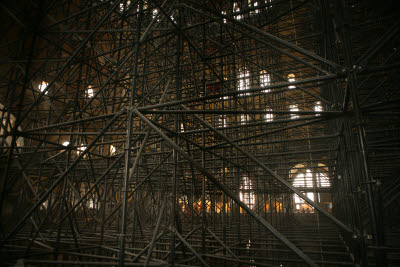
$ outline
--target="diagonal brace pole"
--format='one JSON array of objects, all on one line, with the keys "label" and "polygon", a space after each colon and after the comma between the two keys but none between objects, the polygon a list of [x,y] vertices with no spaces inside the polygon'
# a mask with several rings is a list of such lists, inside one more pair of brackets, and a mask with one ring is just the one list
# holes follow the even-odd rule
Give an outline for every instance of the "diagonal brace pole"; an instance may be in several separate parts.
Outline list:
[{"label": "diagonal brace pole", "polygon": [[35,211],[48,197],[53,191],[65,178],[75,167],[79,162],[89,151],[96,143],[102,136],[113,124],[125,111],[125,109],[121,109],[105,126],[102,130],[93,140],[87,147],[75,160],[69,167],[54,183],[49,189],[36,203],[26,214],[9,234],[4,238],[0,244],[0,247],[3,247],[6,241],[19,232],[25,224],[28,219]]},{"label": "diagonal brace pole", "polygon": [[175,143],[161,131],[141,113],[135,108],[132,112],[136,114],[140,118],[156,132],[163,139],[180,154],[191,164],[195,167],[204,175],[211,181],[222,191],[226,194],[237,204],[251,216],[273,234],[278,239],[284,243],[285,245],[302,259],[310,266],[317,266],[313,261],[291,242],[271,225],[265,220],[251,209],[245,204],[229,189],[224,185],[200,164],[191,157],[186,153]]},{"label": "diagonal brace pole", "polygon": [[[324,210],[313,201],[304,194],[298,190],[284,179],[277,174],[269,168],[263,163],[254,156],[241,147],[235,143],[228,137],[221,132],[216,129],[209,123],[198,116],[194,114],[194,116],[211,130],[218,135],[227,141],[227,142],[254,162],[260,167],[269,173],[275,178],[282,184],[300,197],[329,219],[330,220],[339,227],[349,233],[353,233],[353,231],[333,216]],[[181,106],[188,111],[188,108],[183,105]]]}]

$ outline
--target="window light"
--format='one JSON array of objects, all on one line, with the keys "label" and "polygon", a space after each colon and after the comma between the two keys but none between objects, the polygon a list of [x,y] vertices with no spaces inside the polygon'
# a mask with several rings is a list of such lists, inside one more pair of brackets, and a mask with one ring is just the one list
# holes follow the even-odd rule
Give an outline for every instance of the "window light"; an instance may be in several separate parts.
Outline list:
[{"label": "window light", "polygon": [[305,187],[305,181],[304,177],[305,177],[303,173],[299,173],[301,174],[298,174],[295,178],[293,182],[294,187]]},{"label": "window light", "polygon": [[219,120],[221,127],[227,127],[227,121],[226,117],[222,116],[223,117],[219,117]]},{"label": "window light", "polygon": [[330,187],[331,185],[329,179],[325,174],[321,173],[317,173],[317,186],[320,187]]},{"label": "window light", "polygon": [[40,208],[41,210],[46,209],[47,209],[49,204],[49,200],[48,200],[44,202],[43,202]]},{"label": "window light", "polygon": [[124,3],[120,3],[120,6],[119,7],[121,12],[122,12],[126,9],[124,8],[128,8],[131,3],[131,1],[129,0],[125,2],[127,3],[126,4]]},{"label": "window light", "polygon": [[253,15],[256,14],[260,13],[260,10],[256,7],[258,7],[258,3],[257,1],[249,0],[248,1],[248,5],[249,7],[253,7],[256,9],[254,10],[253,10],[249,13]]},{"label": "window light", "polygon": [[80,155],[86,148],[87,147],[83,145],[85,144],[81,144],[81,146],[77,148],[77,154]]},{"label": "window light", "polygon": [[112,145],[110,145],[110,155],[114,155],[116,152],[116,147]]},{"label": "window light", "polygon": [[255,11],[256,14],[260,13],[260,10],[256,7],[258,7],[258,2],[256,2],[258,1],[254,2],[253,6],[255,7],[253,8],[257,8]]},{"label": "window light", "polygon": [[[297,105],[290,105],[290,111],[293,112],[298,112],[299,110]],[[300,117],[299,116],[298,114],[291,114],[291,119],[295,119]]]},{"label": "window light", "polygon": [[241,114],[240,118],[241,124],[246,124],[250,119],[250,115],[248,114]]},{"label": "window light", "polygon": [[255,196],[254,192],[250,191],[252,188],[252,184],[249,178],[245,176],[245,177],[242,178],[242,183],[240,187],[240,191],[239,194],[240,200],[250,208],[252,209],[254,207],[255,201]]},{"label": "window light", "polygon": [[157,16],[157,22],[159,22],[158,13],[158,9],[153,9],[152,13],[152,17],[154,20]]},{"label": "window light", "polygon": [[[270,74],[269,74],[264,70],[260,72],[260,86],[262,87],[269,86],[271,83]],[[271,89],[267,89],[262,91],[263,93],[267,93],[271,91]]]},{"label": "window light", "polygon": [[[288,82],[295,82],[295,75],[293,74],[289,74],[288,77]],[[287,87],[290,89],[293,89],[297,87],[295,85],[291,85]]]},{"label": "window light", "polygon": [[[220,99],[224,100],[228,100],[229,98],[229,96],[224,96],[221,98]],[[224,77],[224,83],[226,84],[228,80],[228,78],[226,77]]]},{"label": "window light", "polygon": [[94,96],[94,92],[92,88],[90,87],[92,86],[89,86],[86,91],[86,93],[87,97],[92,98]]},{"label": "window light", "polygon": [[[239,78],[238,89],[239,91],[246,90],[250,89],[250,72],[246,70],[239,73]],[[250,95],[250,93],[246,93],[246,95]]]},{"label": "window light", "polygon": [[[314,111],[318,112],[322,112],[322,108],[321,101],[317,101],[314,107]],[[322,114],[318,113],[317,112],[316,116],[320,116]]]},{"label": "window light", "polygon": [[[265,120],[266,122],[270,122],[273,121],[274,115],[275,114],[270,113],[266,113],[265,116]],[[266,109],[265,110],[265,111],[270,112],[273,110],[268,108]]]},{"label": "window light", "polygon": [[87,204],[88,208],[93,209],[94,209],[95,206],[94,203],[93,199],[90,198],[87,202]]},{"label": "window light", "polygon": [[66,147],[69,146],[69,142],[67,141],[63,142],[62,145]]},{"label": "window light", "polygon": [[[43,92],[47,87],[48,85],[49,84],[43,81],[38,87],[40,91],[41,92]],[[47,96],[48,92],[48,91],[46,91],[45,93]]]},{"label": "window light", "polygon": [[313,179],[312,175],[311,170],[307,169],[306,171],[305,180],[305,186],[311,188],[309,187],[313,187]]},{"label": "window light", "polygon": [[[147,1],[143,1],[143,10],[146,10],[147,8]],[[139,13],[140,9],[139,11],[139,5],[138,3],[137,9],[137,13]]]},{"label": "window light", "polygon": [[[318,187],[330,187],[330,183],[329,179],[326,174],[318,172],[313,173],[309,168],[304,172],[296,174],[293,181],[293,186],[300,188],[311,188],[315,185]],[[299,212],[314,212],[314,208],[311,206],[296,194],[294,196],[295,210]],[[320,195],[312,192],[308,192],[300,191],[314,202],[316,198],[320,199]],[[316,184],[313,182],[315,177]]]},{"label": "window light", "polygon": [[[240,8],[237,2],[234,2],[233,7],[233,11],[236,12],[240,12]],[[238,15],[237,16],[236,14],[235,19],[240,20],[243,18],[243,15],[241,14]]]},{"label": "window light", "polygon": [[[223,15],[226,15],[228,13],[225,11],[221,11],[222,16]],[[227,24],[225,23],[227,23],[227,19],[225,18],[223,18],[223,23]]]}]

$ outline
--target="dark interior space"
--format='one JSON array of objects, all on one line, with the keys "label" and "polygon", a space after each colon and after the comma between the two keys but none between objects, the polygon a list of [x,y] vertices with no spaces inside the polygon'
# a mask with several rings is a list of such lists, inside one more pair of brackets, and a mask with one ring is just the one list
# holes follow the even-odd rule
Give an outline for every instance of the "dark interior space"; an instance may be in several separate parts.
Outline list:
[{"label": "dark interior space", "polygon": [[0,5],[0,266],[269,266],[286,267],[319,266],[400,266],[400,16],[395,1],[328,0],[4,0]]}]

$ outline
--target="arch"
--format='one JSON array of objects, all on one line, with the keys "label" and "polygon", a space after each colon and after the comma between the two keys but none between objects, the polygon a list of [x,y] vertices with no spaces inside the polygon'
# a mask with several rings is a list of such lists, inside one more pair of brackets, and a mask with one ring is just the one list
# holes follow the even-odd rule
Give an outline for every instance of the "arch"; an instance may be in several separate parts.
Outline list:
[{"label": "arch", "polygon": [[[327,174],[328,171],[327,166],[319,162],[315,168],[310,168],[303,164],[296,164],[290,172],[293,186],[297,188],[309,198],[314,201],[321,202],[321,199],[324,199],[323,203],[327,210],[331,209],[332,204],[330,198],[330,194],[321,190],[324,188],[329,188],[331,185],[329,178]],[[296,194],[293,194],[294,204],[294,208],[295,212],[302,212],[313,213],[315,209],[307,203]]]}]

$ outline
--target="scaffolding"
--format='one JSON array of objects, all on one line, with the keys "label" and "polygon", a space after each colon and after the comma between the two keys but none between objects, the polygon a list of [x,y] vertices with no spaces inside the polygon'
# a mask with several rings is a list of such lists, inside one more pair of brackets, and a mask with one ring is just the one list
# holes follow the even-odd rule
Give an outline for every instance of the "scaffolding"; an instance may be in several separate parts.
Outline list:
[{"label": "scaffolding", "polygon": [[166,0],[110,1],[33,1],[2,2],[0,114],[1,198],[1,258],[5,264],[13,265],[20,259],[29,265],[162,266],[369,266],[396,265],[399,261],[399,185],[398,181],[400,141],[398,84],[399,58],[399,21],[391,7],[362,1],[295,0],[197,1]]}]

